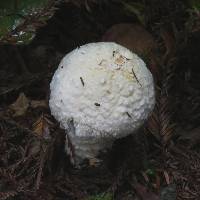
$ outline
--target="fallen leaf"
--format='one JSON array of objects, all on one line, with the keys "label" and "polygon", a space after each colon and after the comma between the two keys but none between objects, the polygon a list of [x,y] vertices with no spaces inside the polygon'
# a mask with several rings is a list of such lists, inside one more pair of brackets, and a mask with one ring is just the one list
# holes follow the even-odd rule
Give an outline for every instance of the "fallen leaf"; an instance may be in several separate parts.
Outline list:
[{"label": "fallen leaf", "polygon": [[30,105],[32,108],[36,108],[41,107],[47,108],[48,106],[47,102],[44,100],[31,100]]},{"label": "fallen leaf", "polygon": [[14,103],[9,106],[10,109],[14,112],[13,115],[14,117],[18,117],[24,115],[26,112],[29,106],[29,102],[30,102],[28,98],[26,97],[24,93],[20,93],[17,99]]},{"label": "fallen leaf", "polygon": [[33,131],[40,136],[44,137],[45,139],[49,139],[51,138],[50,134],[49,125],[50,121],[42,114],[39,118],[33,125]]},{"label": "fallen leaf", "polygon": [[142,26],[138,24],[124,23],[120,23],[122,24],[118,24],[114,25],[106,31],[102,38],[102,41],[113,41],[126,47],[131,50],[137,54],[142,55],[147,54],[151,51],[155,51],[157,48],[157,44],[152,35]]},{"label": "fallen leaf", "polygon": [[99,165],[101,161],[102,160],[100,160],[96,158],[92,158],[90,159],[89,160],[89,166],[94,167],[100,166]]}]

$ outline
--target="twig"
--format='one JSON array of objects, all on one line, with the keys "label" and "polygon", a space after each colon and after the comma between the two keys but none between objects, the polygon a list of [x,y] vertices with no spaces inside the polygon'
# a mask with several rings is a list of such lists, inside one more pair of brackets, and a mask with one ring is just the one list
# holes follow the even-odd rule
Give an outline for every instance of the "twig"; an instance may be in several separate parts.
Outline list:
[{"label": "twig", "polygon": [[84,87],[85,84],[82,77],[80,77],[81,82]]},{"label": "twig", "polygon": [[132,67],[132,72],[136,80],[141,87],[142,87],[142,86],[137,77]]},{"label": "twig", "polygon": [[40,155],[40,160],[39,169],[36,180],[36,190],[38,190],[39,189],[42,175],[43,168],[44,166],[45,160],[47,149],[47,147],[42,147]]}]

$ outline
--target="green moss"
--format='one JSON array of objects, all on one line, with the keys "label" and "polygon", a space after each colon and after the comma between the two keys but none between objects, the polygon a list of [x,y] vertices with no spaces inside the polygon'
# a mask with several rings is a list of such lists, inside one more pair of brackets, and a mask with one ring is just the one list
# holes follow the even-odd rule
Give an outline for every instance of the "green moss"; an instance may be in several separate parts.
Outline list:
[{"label": "green moss", "polygon": [[100,194],[92,196],[91,196],[84,200],[113,200],[113,195],[110,193],[102,193],[104,194]]},{"label": "green moss", "polygon": [[[49,12],[49,9],[46,9],[51,2],[51,0],[19,0],[21,1],[15,0],[0,0],[0,40],[4,40],[3,39],[8,37],[9,35],[10,40],[11,41],[18,44],[25,43],[29,43],[33,38],[35,34],[35,31],[37,27],[34,26],[35,20],[34,23],[29,19],[35,17],[33,16],[37,16],[37,20],[41,22],[43,22],[47,20],[52,14],[52,12]],[[20,27],[20,25],[22,25],[20,29],[16,31],[16,29]],[[10,41],[6,39],[5,39],[6,42]],[[26,24],[25,26],[22,24]]]}]

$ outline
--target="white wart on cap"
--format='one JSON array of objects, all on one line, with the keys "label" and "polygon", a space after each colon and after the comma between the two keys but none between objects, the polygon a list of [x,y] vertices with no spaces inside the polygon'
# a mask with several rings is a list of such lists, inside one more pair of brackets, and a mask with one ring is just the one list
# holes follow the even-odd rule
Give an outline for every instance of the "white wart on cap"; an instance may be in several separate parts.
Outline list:
[{"label": "white wart on cap", "polygon": [[52,115],[58,120],[63,128],[67,130],[70,139],[74,147],[77,160],[79,161],[85,158],[95,158],[100,151],[111,146],[113,141],[118,138],[124,137],[135,132],[138,128],[142,126],[145,120],[153,109],[155,102],[155,96],[153,79],[152,75],[142,60],[135,54],[123,46],[110,42],[99,42],[84,45],[67,54],[62,60],[52,79],[50,86],[51,93],[49,103]]}]

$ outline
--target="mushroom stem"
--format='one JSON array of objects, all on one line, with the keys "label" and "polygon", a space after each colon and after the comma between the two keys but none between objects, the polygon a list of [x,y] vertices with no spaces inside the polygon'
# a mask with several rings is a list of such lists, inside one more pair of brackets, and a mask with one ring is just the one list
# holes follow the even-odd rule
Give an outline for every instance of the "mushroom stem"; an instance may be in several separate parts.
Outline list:
[{"label": "mushroom stem", "polygon": [[84,159],[88,159],[89,160],[92,158],[96,158],[96,156],[100,151],[104,151],[112,147],[113,141],[114,143],[114,138],[110,137],[111,138],[105,137],[107,138],[101,137],[97,138],[91,137],[82,137],[70,136],[70,139],[72,144],[77,144],[74,146],[74,150],[75,158],[74,156],[75,165],[78,166],[82,163]]}]

